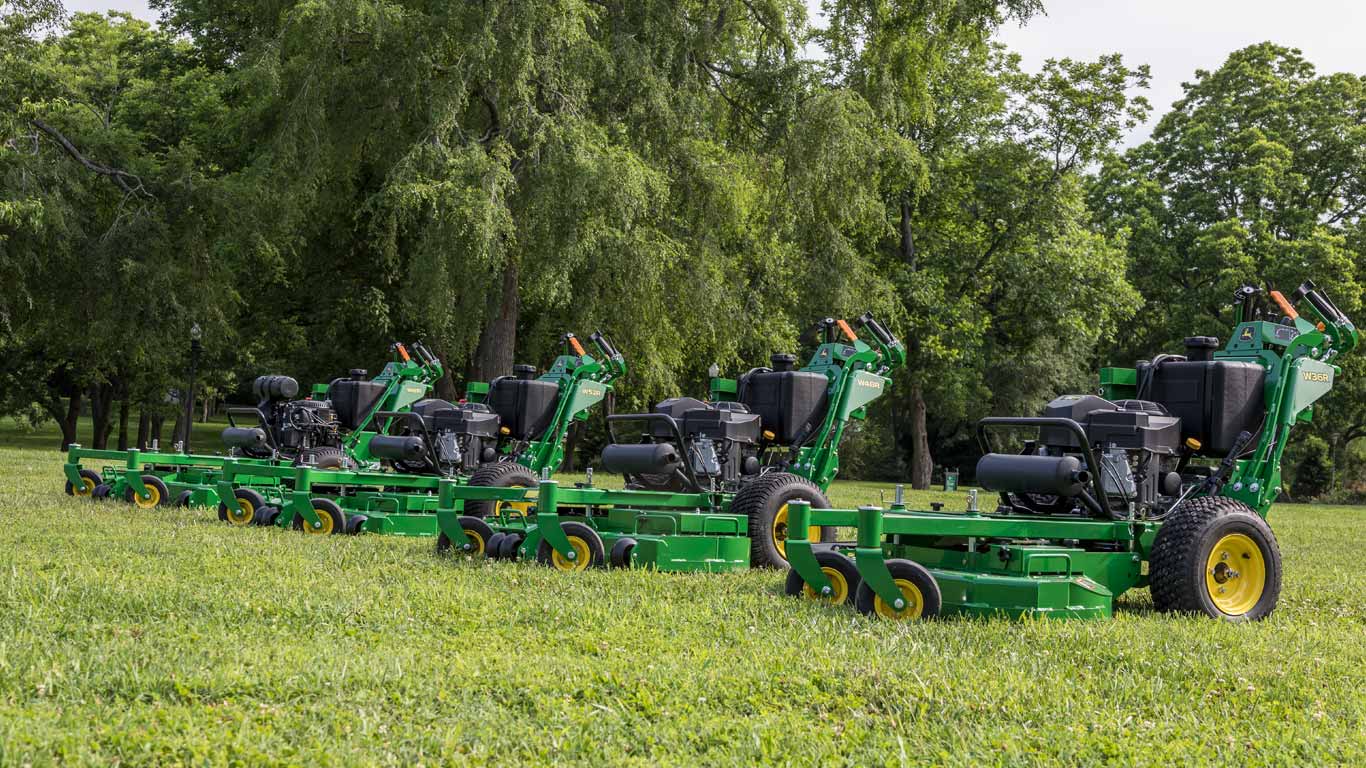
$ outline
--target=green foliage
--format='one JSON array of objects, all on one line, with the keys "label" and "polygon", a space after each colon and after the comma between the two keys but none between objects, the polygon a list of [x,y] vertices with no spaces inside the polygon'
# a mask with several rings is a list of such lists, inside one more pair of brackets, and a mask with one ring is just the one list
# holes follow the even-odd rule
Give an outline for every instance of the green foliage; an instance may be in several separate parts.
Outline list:
[{"label": "green foliage", "polygon": [[1317,498],[1332,489],[1333,477],[1333,458],[1329,444],[1317,435],[1307,435],[1298,439],[1288,447],[1284,463],[1288,470],[1285,474],[1288,478],[1286,485],[1288,493],[1295,499],[1306,500]]}]

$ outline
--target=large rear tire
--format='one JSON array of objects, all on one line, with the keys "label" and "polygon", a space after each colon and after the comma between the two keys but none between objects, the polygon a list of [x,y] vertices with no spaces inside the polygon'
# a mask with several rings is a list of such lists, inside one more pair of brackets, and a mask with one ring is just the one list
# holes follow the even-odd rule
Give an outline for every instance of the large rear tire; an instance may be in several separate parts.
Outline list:
[{"label": "large rear tire", "polygon": [[1245,504],[1225,497],[1209,496],[1185,501],[1166,518],[1157,534],[1149,559],[1150,586],[1154,605],[1159,611],[1201,614],[1229,622],[1256,621],[1269,616],[1277,605],[1282,582],[1282,564],[1278,543],[1270,527],[1262,517]]},{"label": "large rear tire", "polygon": [[[507,488],[517,487],[534,488],[538,486],[537,478],[530,469],[514,462],[502,462],[481,466],[472,473],[469,480],[469,486]],[[519,502],[475,501],[466,501],[464,511],[466,515],[483,519],[503,513],[519,514],[525,518],[527,504]]]},{"label": "large rear tire", "polygon": [[[730,509],[731,513],[748,517],[751,546],[751,567],[787,568],[788,564],[785,558],[785,542],[787,535],[787,504],[794,500],[806,500],[815,508],[830,508],[830,502],[817,485],[806,478],[787,473],[772,473],[760,477],[742,488],[733,499]],[[832,541],[834,537],[833,529],[822,529],[812,526],[811,536],[820,541]]]}]

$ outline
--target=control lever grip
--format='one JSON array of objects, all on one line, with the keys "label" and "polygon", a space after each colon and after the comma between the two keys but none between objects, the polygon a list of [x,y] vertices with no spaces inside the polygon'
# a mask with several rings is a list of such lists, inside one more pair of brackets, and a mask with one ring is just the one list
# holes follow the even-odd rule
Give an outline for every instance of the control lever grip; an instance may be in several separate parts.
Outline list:
[{"label": "control lever grip", "polygon": [[621,354],[604,334],[599,331],[594,331],[590,336],[590,340],[602,351],[607,358],[617,360],[621,359]]},{"label": "control lever grip", "polygon": [[877,339],[885,345],[892,346],[898,342],[883,325],[873,317],[872,312],[866,312],[856,320],[861,327],[867,328]]},{"label": "control lever grip", "polygon": [[586,354],[584,348],[573,333],[565,333],[565,340],[577,356],[581,357]]}]

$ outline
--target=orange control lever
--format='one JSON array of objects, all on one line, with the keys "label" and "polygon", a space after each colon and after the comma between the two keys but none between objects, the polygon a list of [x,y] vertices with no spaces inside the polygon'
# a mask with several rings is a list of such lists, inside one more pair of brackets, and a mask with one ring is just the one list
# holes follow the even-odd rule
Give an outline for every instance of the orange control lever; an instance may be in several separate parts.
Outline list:
[{"label": "orange control lever", "polygon": [[584,349],[581,344],[575,336],[569,335],[567,339],[571,347],[577,355],[581,357],[586,354]]},{"label": "orange control lever", "polygon": [[1284,314],[1293,320],[1298,319],[1299,315],[1295,308],[1279,291],[1273,290],[1269,292],[1270,297],[1275,301]]},{"label": "orange control lever", "polygon": [[411,358],[403,343],[396,343],[395,347],[402,360],[406,363],[411,362]]},{"label": "orange control lever", "polygon": [[857,337],[845,320],[840,319],[836,321],[838,326],[850,342],[857,340]]}]

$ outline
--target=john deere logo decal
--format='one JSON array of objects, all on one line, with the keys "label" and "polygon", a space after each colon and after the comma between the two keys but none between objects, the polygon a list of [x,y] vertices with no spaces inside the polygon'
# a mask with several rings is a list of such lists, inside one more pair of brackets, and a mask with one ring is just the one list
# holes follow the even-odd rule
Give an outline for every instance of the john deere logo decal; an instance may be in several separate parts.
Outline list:
[{"label": "john deere logo decal", "polygon": [[1325,372],[1309,371],[1307,370],[1302,372],[1302,377],[1304,381],[1318,383],[1329,383],[1331,378],[1329,374]]},{"label": "john deere logo decal", "polygon": [[1253,328],[1249,326],[1244,328],[1240,335],[1240,340],[1249,340],[1253,339],[1254,335]]}]

